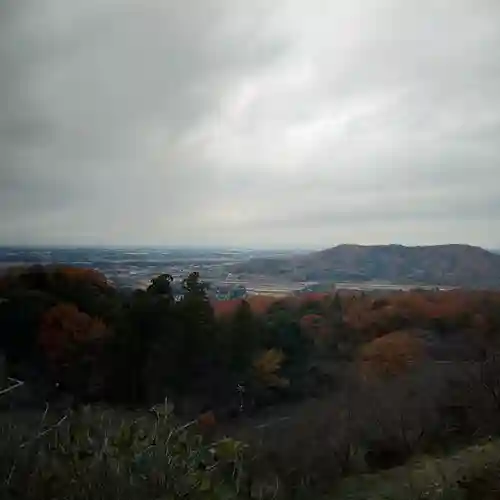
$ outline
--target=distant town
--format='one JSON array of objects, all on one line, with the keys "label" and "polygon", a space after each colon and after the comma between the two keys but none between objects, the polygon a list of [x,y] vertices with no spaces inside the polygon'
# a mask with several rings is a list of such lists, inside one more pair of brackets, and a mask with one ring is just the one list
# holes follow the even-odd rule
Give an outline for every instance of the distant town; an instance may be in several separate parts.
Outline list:
[{"label": "distant town", "polygon": [[[313,281],[295,280],[262,274],[249,274],[235,271],[236,264],[241,264],[256,258],[277,258],[290,257],[301,252],[284,251],[216,249],[166,248],[42,248],[0,247],[0,272],[10,267],[44,264],[63,264],[93,268],[105,274],[110,282],[121,289],[144,289],[149,285],[152,278],[163,273],[170,273],[174,279],[174,294],[178,299],[183,295],[182,280],[192,271],[199,272],[203,280],[209,284],[209,296],[216,300],[227,300],[246,297],[252,295],[270,295],[278,297],[314,292],[331,292],[338,290],[384,292],[395,290],[413,290],[415,285],[381,282],[335,282],[331,280]],[[436,286],[426,285],[418,288],[432,289]]]}]

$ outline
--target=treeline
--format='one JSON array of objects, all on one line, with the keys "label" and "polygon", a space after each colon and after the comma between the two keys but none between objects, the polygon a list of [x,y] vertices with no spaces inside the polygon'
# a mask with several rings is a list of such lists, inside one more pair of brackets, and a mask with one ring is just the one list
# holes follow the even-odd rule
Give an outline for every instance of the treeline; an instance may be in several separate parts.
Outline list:
[{"label": "treeline", "polygon": [[34,384],[38,395],[54,397],[61,393],[71,394],[76,402],[100,401],[137,406],[156,403],[168,396],[181,412],[194,413],[211,408],[232,414],[281,401],[329,392],[338,383],[339,369],[343,362],[361,362],[360,373],[390,373],[403,370],[418,353],[445,358],[452,356],[470,360],[481,358],[496,339],[500,330],[500,295],[492,292],[425,292],[395,293],[379,298],[364,295],[312,294],[272,301],[260,297],[212,304],[208,297],[206,284],[193,272],[183,280],[183,299],[176,301],[172,291],[173,278],[167,273],[154,278],[147,289],[126,293],[111,286],[103,275],[94,270],[63,266],[34,266],[10,270],[0,281],[0,347],[6,358],[8,374]]},{"label": "treeline", "polygon": [[[165,274],[154,278],[147,289],[125,293],[109,285],[104,276],[94,270],[57,266],[36,266],[25,269],[15,269],[6,274],[0,282],[0,346],[5,355],[9,372],[13,377],[37,384],[37,394],[45,394],[41,386],[54,393],[69,393],[78,401],[103,401],[137,406],[162,401],[166,395],[186,412],[201,411],[205,408],[219,408],[233,412],[285,398],[296,396],[305,391],[310,380],[310,360],[314,350],[314,340],[301,329],[300,318],[306,311],[298,311],[294,314],[277,304],[264,315],[255,315],[247,302],[242,301],[232,313],[218,318],[207,294],[207,286],[196,273],[191,273],[183,282],[183,299],[176,301],[172,292],[172,276]],[[340,303],[331,300],[331,319],[341,320]]]}]

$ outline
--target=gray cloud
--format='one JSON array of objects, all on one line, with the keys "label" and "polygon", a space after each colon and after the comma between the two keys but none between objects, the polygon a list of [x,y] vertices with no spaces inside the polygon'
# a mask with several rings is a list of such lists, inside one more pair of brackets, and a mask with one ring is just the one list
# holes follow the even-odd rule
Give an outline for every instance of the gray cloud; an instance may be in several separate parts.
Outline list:
[{"label": "gray cloud", "polygon": [[466,242],[499,247],[500,207],[500,58],[500,6],[496,0],[427,2],[386,0],[245,2],[220,0],[174,2],[119,0],[0,0],[0,243],[151,244],[227,244],[328,246],[345,241],[365,243],[423,243]]}]

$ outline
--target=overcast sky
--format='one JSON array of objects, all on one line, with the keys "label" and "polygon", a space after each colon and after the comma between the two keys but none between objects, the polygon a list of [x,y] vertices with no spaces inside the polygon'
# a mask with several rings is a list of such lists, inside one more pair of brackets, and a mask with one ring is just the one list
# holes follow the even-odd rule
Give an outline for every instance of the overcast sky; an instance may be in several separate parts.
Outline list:
[{"label": "overcast sky", "polygon": [[0,244],[222,245],[264,247],[326,247],[341,243],[384,243],[427,244],[460,242],[500,248],[500,0],[0,0]]}]

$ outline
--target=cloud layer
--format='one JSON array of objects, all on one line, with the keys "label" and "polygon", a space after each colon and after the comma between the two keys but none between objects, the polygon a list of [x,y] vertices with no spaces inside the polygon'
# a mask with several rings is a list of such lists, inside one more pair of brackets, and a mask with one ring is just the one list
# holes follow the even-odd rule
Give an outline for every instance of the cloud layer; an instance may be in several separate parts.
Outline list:
[{"label": "cloud layer", "polygon": [[404,1],[394,0],[320,1],[283,0],[267,1],[188,0],[181,2],[120,0],[0,0],[0,244],[199,244],[326,247],[342,242],[423,244],[461,242],[500,247],[500,35],[500,4],[495,0]]}]

